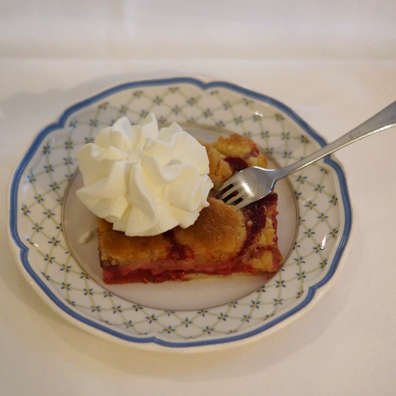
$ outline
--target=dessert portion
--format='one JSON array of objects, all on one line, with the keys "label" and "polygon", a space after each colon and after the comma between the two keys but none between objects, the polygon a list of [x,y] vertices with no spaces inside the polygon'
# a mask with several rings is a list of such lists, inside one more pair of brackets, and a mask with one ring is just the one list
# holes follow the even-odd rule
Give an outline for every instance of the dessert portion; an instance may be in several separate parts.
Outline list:
[{"label": "dessert portion", "polygon": [[[249,166],[257,165],[265,167],[267,163],[265,156],[261,154],[253,141],[245,137],[235,134],[226,138],[220,137],[215,143],[203,145],[208,159],[208,176],[214,187],[209,193],[209,183],[202,179],[202,188],[195,184],[201,180],[197,176],[192,183],[188,177],[181,179],[179,192],[183,210],[193,212],[199,210],[199,214],[191,225],[181,224],[168,228],[162,232],[146,236],[130,236],[116,228],[117,220],[113,225],[105,215],[98,218],[99,256],[105,282],[110,284],[136,282],[161,282],[171,280],[189,280],[200,276],[227,275],[238,273],[263,274],[276,272],[280,266],[282,258],[277,245],[277,195],[273,193],[266,197],[240,210],[217,199],[215,195],[216,189],[235,172]],[[131,223],[141,221],[140,217],[134,217],[131,212],[127,218]],[[134,196],[130,198],[132,210],[134,203],[141,202]],[[193,199],[194,205],[187,208],[189,199]],[[197,195],[200,197],[197,204],[194,200]],[[202,191],[208,191],[208,199]],[[155,230],[160,231],[162,227],[156,226]],[[130,225],[131,229],[140,225]],[[179,202],[175,193],[175,202]],[[161,188],[167,188],[165,183]],[[201,177],[206,176],[200,172]],[[132,195],[137,191],[133,190]]]}]

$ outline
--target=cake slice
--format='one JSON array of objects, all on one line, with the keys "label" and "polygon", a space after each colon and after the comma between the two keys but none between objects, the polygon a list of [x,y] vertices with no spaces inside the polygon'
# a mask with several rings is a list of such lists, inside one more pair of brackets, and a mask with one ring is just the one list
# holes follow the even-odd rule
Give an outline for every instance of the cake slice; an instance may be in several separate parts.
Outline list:
[{"label": "cake slice", "polygon": [[208,199],[210,205],[202,210],[196,222],[191,226],[185,229],[178,227],[157,236],[131,237],[112,229],[112,224],[98,218],[99,259],[103,270],[103,278],[106,283],[113,284],[136,282],[161,282],[171,280],[186,280],[205,275],[228,275],[236,273],[248,273],[252,274],[273,273],[279,269],[282,258],[277,245],[277,195],[274,193],[242,209],[238,209],[215,198],[215,190],[235,172],[249,166],[257,165],[265,167],[267,163],[265,156],[261,154],[253,141],[245,137],[235,134],[227,138],[220,137],[215,143],[205,145],[209,159],[210,171],[209,175],[214,184],[214,188]]}]

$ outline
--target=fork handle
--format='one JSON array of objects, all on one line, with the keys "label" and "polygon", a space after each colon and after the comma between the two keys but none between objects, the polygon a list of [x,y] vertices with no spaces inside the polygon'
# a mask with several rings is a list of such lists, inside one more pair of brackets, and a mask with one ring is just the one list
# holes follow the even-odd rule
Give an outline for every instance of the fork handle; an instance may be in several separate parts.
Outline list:
[{"label": "fork handle", "polygon": [[327,145],[315,152],[292,164],[278,170],[277,180],[302,169],[308,166],[326,156],[329,155],[342,148],[361,139],[379,132],[383,131],[396,125],[396,101],[395,101],[379,112],[367,120],[344,135],[340,137],[333,142]]}]

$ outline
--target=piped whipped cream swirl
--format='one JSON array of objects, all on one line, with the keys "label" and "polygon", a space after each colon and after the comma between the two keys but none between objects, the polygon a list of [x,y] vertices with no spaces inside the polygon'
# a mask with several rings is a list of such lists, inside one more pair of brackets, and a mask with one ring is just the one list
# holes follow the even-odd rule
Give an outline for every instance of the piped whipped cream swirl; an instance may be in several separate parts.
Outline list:
[{"label": "piped whipped cream swirl", "polygon": [[131,125],[127,117],[122,117],[110,127],[101,130],[94,142],[84,145],[78,153],[78,164],[83,177],[84,186],[77,191],[78,197],[89,210],[97,216],[113,223],[113,229],[124,232],[127,236],[148,236],[157,235],[178,226],[185,228],[193,224],[198,217],[201,210],[208,205],[207,198],[213,184],[209,177],[209,163],[206,148],[174,122],[170,127],[159,129],[155,115],[150,113],[142,125]]}]

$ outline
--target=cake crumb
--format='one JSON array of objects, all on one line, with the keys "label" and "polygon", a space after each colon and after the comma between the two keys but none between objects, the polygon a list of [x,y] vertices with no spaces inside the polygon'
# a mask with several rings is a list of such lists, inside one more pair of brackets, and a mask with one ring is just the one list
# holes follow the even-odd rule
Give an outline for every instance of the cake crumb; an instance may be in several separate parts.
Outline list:
[{"label": "cake crumb", "polygon": [[87,231],[82,234],[79,238],[78,242],[81,244],[85,244],[88,243],[93,237],[95,232],[92,228],[92,230]]}]

